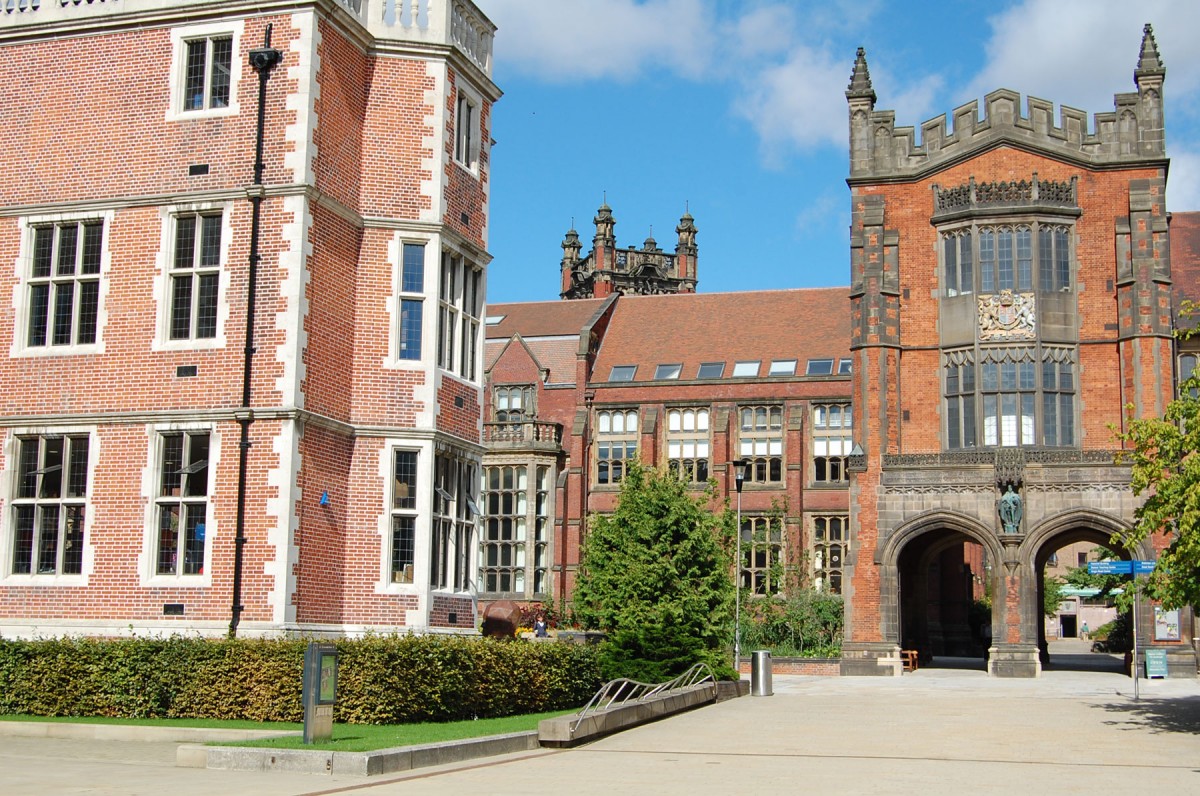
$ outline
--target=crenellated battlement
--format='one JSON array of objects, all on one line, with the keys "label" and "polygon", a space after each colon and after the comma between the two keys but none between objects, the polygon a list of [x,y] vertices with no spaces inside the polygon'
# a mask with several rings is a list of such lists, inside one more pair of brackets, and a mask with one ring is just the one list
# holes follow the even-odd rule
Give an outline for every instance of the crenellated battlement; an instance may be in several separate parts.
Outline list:
[{"label": "crenellated battlement", "polygon": [[863,50],[859,50],[847,94],[850,122],[851,178],[916,177],[1001,143],[1013,144],[1091,166],[1165,159],[1162,88],[1165,75],[1149,24],[1144,29],[1142,48],[1134,78],[1137,91],[1114,94],[1114,111],[1097,113],[1089,130],[1087,112],[1062,105],[1056,118],[1054,103],[1029,96],[1022,107],[1022,95],[1004,88],[985,95],[982,111],[976,99],[954,109],[949,119],[943,114],[921,124],[919,141],[914,126],[896,126],[894,111],[877,109]]},{"label": "crenellated battlement", "polygon": [[[371,36],[379,40],[454,46],[487,75],[491,76],[495,25],[469,0],[312,0],[312,5],[341,11],[349,21],[355,21]],[[270,13],[276,5],[283,14],[296,11],[296,2],[258,2],[206,0],[0,0],[0,40],[11,35],[28,35],[32,27],[67,32],[126,24],[141,25],[148,21],[169,22],[174,16],[191,18],[211,10],[231,11],[244,6],[247,13]]]}]

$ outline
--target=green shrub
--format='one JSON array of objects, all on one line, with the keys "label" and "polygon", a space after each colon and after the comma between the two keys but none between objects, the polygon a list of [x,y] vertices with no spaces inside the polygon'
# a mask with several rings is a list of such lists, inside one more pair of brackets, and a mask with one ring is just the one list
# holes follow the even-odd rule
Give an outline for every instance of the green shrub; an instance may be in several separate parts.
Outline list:
[{"label": "green shrub", "polygon": [[[214,718],[265,721],[300,721],[303,717],[301,694],[305,640],[285,639],[218,640],[172,637],[112,639],[70,638],[0,642],[0,713],[51,716],[101,716],[143,718]],[[588,645],[512,642],[473,638],[395,635],[338,641],[339,665],[336,722],[386,724],[493,717],[572,708],[585,703],[601,684],[596,647]]]},{"label": "green shrub", "polygon": [[748,604],[742,627],[742,650],[769,649],[777,656],[800,657],[839,657],[842,637],[843,615],[843,601],[840,596],[810,589],[800,589],[790,596],[756,598]]},{"label": "green shrub", "polygon": [[1092,631],[1091,636],[1094,642],[1093,650],[1112,653],[1129,652],[1132,648],[1132,626],[1130,620],[1131,612],[1119,613],[1114,620]]}]

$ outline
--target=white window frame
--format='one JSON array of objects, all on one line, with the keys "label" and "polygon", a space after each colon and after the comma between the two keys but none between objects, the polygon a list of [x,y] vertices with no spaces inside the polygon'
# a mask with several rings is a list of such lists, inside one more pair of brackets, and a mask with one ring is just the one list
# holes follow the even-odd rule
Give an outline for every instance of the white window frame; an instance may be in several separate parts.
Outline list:
[{"label": "white window frame", "polygon": [[[764,514],[743,514],[740,531],[742,560],[739,567],[738,580],[743,593],[753,597],[778,595],[783,592],[786,579],[786,548],[785,525],[782,517]],[[765,556],[765,561],[760,565],[756,558],[761,554]]]},{"label": "white window frame", "polygon": [[[420,545],[419,519],[420,498],[423,480],[421,469],[423,461],[421,451],[415,448],[399,446],[389,448],[389,459],[391,470],[390,485],[387,491],[389,498],[389,509],[388,513],[389,527],[388,542],[385,546],[385,556],[389,583],[408,586],[416,584],[417,552]],[[402,576],[398,578],[395,564],[397,539],[396,522],[399,518],[411,521],[412,527],[412,560],[405,569],[399,570]],[[395,476],[397,457],[399,453],[411,454],[414,458],[414,469],[415,483],[412,495],[404,496],[398,495],[398,480]],[[411,499],[411,505],[397,505],[401,497]]]},{"label": "white window frame", "polygon": [[[456,96],[454,108],[454,134],[452,160],[474,176],[478,176],[483,138],[482,111],[482,102],[480,96],[464,84],[461,77],[456,84]],[[463,122],[464,112],[467,116],[465,128]]]},{"label": "white window frame", "polygon": [[[597,410],[595,418],[595,436],[592,455],[594,466],[594,486],[617,486],[622,481],[629,462],[636,459],[639,453],[641,432],[639,412],[636,408],[626,407],[616,407]],[[605,480],[600,479],[602,461],[607,463]],[[615,477],[614,462],[621,462],[620,475]],[[620,456],[612,457],[611,452],[619,449],[613,446],[619,446]],[[609,451],[610,455],[606,457],[600,457],[601,449]]]},{"label": "white window frame", "polygon": [[[844,578],[851,545],[849,523],[849,515],[835,512],[828,513],[815,513],[807,517],[809,533],[813,578],[812,582],[815,589],[841,595],[846,584]],[[828,549],[836,545],[840,548],[840,560],[837,567],[829,567],[826,557]],[[831,539],[828,530],[830,520],[837,520],[841,527],[841,539]],[[817,539],[817,524],[822,520],[826,522],[825,539]],[[829,571],[837,574],[837,585],[831,585]]]},{"label": "white window frame", "polygon": [[[107,318],[106,312],[111,256],[109,248],[114,217],[113,210],[98,212],[84,212],[76,211],[23,217],[17,222],[20,233],[20,250],[15,264],[14,307],[14,336],[10,350],[11,357],[51,357],[104,353],[104,334]],[[30,307],[32,296],[34,247],[37,228],[97,221],[102,225],[100,269],[96,277],[98,288],[95,342],[83,343],[30,345]]]},{"label": "white window frame", "polygon": [[[480,530],[478,591],[483,594],[530,600],[549,594],[551,589],[554,479],[555,469],[552,462],[542,459],[523,461],[488,462],[483,468],[481,495],[484,508],[483,526]],[[494,578],[497,586],[506,574],[512,581],[513,589],[489,589],[489,578]],[[512,471],[511,487],[505,485],[504,470]],[[503,559],[505,548],[511,551],[506,564]],[[489,563],[489,554],[496,553],[495,563]],[[493,472],[497,476],[495,489],[491,485]],[[511,538],[503,538],[506,530]]]},{"label": "white window frame", "polygon": [[485,270],[474,263],[466,254],[445,248],[441,253],[437,282],[438,300],[437,304],[435,360],[439,368],[471,383],[479,383],[481,370],[481,331],[485,289]]},{"label": "white window frame", "polygon": [[[188,422],[153,424],[147,427],[147,458],[142,477],[142,494],[145,504],[143,544],[139,564],[143,587],[203,588],[212,586],[213,544],[220,531],[213,505],[216,488],[216,475],[220,466],[222,434],[218,427],[211,423]],[[208,479],[205,516],[204,567],[201,574],[158,574],[159,514],[162,472],[164,464],[164,435],[179,433],[190,434],[207,433],[209,438]]]},{"label": "white window frame", "polygon": [[708,407],[677,407],[667,409],[666,451],[668,469],[681,476],[687,484],[705,484],[711,474],[710,411]]},{"label": "white window frame", "polygon": [[[439,447],[434,456],[432,476],[433,502],[429,532],[430,552],[427,585],[431,591],[462,594],[475,592],[478,570],[477,553],[479,529],[478,491],[481,483],[481,462],[458,449]],[[442,473],[443,462],[446,466]]]},{"label": "white window frame", "polygon": [[[388,243],[388,255],[392,273],[387,309],[388,317],[388,350],[384,364],[386,368],[401,369],[412,369],[428,367],[436,363],[437,302],[440,262],[437,238],[417,235],[406,232],[397,232]],[[420,301],[422,309],[421,340],[421,354],[419,358],[400,358],[402,307],[402,301]],[[421,292],[405,291],[403,282],[404,252],[406,244],[424,247],[425,256]]]},{"label": "white window frame", "polygon": [[[746,471],[746,483],[766,485],[782,485],[786,483],[785,433],[784,415],[785,408],[783,404],[767,402],[762,404],[748,404],[737,408],[738,457],[750,461]],[[778,469],[778,478],[771,478],[773,461]],[[760,415],[764,421],[761,427],[758,422]],[[747,412],[749,412],[751,422],[747,424]]]},{"label": "white window frame", "polygon": [[[161,225],[159,249],[157,253],[154,292],[157,297],[157,317],[155,338],[152,343],[152,350],[161,351],[222,349],[228,345],[227,330],[230,315],[229,296],[231,277],[228,255],[233,235],[230,203],[202,202],[165,206],[159,211]],[[218,286],[216,332],[212,338],[171,339],[174,263],[177,218],[199,214],[213,216],[220,214],[221,218],[220,262],[216,269],[218,276]]]},{"label": "white window frame", "polygon": [[[3,513],[3,543],[0,547],[4,557],[0,565],[0,585],[64,585],[75,586],[86,584],[93,569],[94,549],[92,538],[94,515],[92,497],[99,456],[100,441],[93,426],[71,426],[67,427],[27,427],[10,429],[4,444],[4,459],[6,464],[0,485],[7,500]],[[25,501],[16,497],[20,470],[21,440],[35,437],[88,437],[87,480],[86,493],[82,500],[70,501],[60,497],[60,504],[70,502],[75,505],[82,505],[84,512],[81,572],[61,575],[57,570],[53,573],[14,573],[14,564],[16,533],[16,506]]]},{"label": "white window frame", "polygon": [[[853,413],[851,401],[812,404],[811,459],[812,470],[810,481],[812,485],[848,486],[849,480],[847,466],[852,447]],[[818,478],[818,459],[824,459],[824,478]],[[838,478],[830,477],[836,471]]]},{"label": "white window frame", "polygon": [[[239,115],[240,111],[239,90],[244,61],[241,45],[244,24],[244,20],[226,20],[218,23],[195,25],[175,28],[171,30],[172,53],[170,98],[165,117],[168,122]],[[231,37],[230,90],[228,107],[214,108],[188,109],[186,93],[188,43],[194,40]],[[206,72],[211,73],[211,67],[206,60]]]},{"label": "white window frame", "polygon": [[[396,273],[396,289],[397,295],[395,311],[396,319],[394,356],[397,361],[406,362],[421,362],[426,355],[425,327],[428,323],[427,303],[428,267],[430,243],[426,240],[405,239],[399,240]],[[420,307],[421,318],[418,338],[420,350],[416,357],[402,356],[404,343],[403,325],[405,318],[404,307],[406,303],[413,303]],[[421,281],[419,290],[413,290],[406,287],[405,276],[408,272],[406,261],[406,254],[410,247],[420,247],[423,257],[420,271]]]},{"label": "white window frame", "polygon": [[[431,522],[434,472],[433,467],[434,445],[433,440],[390,437],[381,441],[376,463],[379,482],[376,529],[378,541],[378,571],[375,594],[427,595],[430,563]],[[394,478],[395,454],[397,450],[416,452],[417,458],[415,509],[404,509],[401,513],[414,517],[414,544],[413,581],[409,583],[393,581],[392,560]],[[411,613],[404,619],[407,624],[419,623],[418,614]]]}]

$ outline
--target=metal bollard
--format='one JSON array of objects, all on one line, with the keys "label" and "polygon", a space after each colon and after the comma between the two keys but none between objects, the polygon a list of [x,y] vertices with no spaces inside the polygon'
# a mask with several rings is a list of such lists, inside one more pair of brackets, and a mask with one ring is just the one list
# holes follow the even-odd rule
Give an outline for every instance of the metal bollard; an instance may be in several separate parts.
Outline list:
[{"label": "metal bollard", "polygon": [[758,650],[751,653],[751,696],[773,696],[771,651],[767,650]]}]

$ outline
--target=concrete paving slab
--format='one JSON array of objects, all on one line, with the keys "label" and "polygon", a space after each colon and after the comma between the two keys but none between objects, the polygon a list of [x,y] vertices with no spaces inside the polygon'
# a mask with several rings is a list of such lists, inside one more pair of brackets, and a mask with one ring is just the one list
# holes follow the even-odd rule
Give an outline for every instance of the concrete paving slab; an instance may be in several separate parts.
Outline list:
[{"label": "concrete paving slab", "polygon": [[1200,683],[1192,679],[1142,681],[1140,701],[1132,699],[1132,680],[1120,674],[1091,671],[1049,671],[1032,680],[1001,680],[973,670],[927,668],[900,678],[828,678],[775,675],[773,696],[729,700],[617,734],[575,749],[531,751],[371,778],[273,772],[235,772],[175,768],[173,744],[13,738],[0,745],[4,794],[170,794],[174,796],[315,794],[573,794],[649,793],[676,794],[802,792],[820,794],[1089,794],[1137,792],[1200,792]]}]

